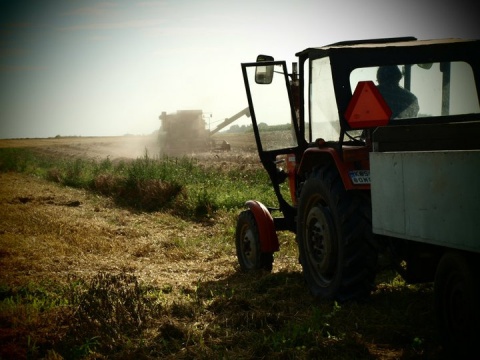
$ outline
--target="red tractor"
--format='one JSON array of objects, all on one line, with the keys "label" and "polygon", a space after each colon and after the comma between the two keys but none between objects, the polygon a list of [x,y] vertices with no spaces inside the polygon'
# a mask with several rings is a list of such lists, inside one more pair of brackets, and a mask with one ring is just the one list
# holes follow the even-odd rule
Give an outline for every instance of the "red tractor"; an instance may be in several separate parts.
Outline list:
[{"label": "red tractor", "polygon": [[259,157],[270,178],[278,203],[272,208],[252,199],[246,203],[247,209],[239,215],[236,231],[236,245],[238,260],[243,271],[272,270],[275,252],[279,251],[278,231],[290,231],[296,234],[300,261],[308,288],[314,296],[340,301],[356,300],[368,297],[374,288],[380,259],[388,258],[408,283],[434,282],[435,298],[441,332],[447,347],[472,346],[480,333],[480,286],[478,280],[480,267],[480,40],[422,40],[406,37],[343,42],[316,48],[308,48],[296,54],[298,59],[289,74],[285,61],[275,61],[271,56],[259,55],[256,62],[241,64]]}]

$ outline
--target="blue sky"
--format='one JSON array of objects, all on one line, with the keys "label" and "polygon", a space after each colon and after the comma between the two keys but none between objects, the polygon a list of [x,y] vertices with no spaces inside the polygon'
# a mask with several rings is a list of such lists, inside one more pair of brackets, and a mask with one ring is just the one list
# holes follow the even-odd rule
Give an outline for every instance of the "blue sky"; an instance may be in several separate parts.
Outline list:
[{"label": "blue sky", "polygon": [[212,124],[236,113],[247,105],[239,63],[253,61],[258,53],[270,54],[279,60],[295,61],[294,54],[307,47],[324,45],[345,40],[398,36],[415,36],[420,39],[451,37],[480,38],[480,27],[471,4],[466,1],[403,0],[295,0],[232,1],[226,0],[156,0],[134,1],[0,0],[0,138],[72,136],[111,136],[129,134],[149,134],[160,127],[159,114],[163,111],[172,112],[182,109],[199,109],[212,114]]}]

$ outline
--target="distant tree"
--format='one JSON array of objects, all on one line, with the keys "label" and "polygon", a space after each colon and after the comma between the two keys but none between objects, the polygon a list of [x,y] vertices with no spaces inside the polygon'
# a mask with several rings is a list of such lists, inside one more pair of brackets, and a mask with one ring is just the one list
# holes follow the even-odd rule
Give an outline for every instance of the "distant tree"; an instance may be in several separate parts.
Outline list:
[{"label": "distant tree", "polygon": [[269,125],[265,123],[261,122],[263,123],[259,123],[258,125],[258,129],[261,130],[267,130],[269,127]]}]

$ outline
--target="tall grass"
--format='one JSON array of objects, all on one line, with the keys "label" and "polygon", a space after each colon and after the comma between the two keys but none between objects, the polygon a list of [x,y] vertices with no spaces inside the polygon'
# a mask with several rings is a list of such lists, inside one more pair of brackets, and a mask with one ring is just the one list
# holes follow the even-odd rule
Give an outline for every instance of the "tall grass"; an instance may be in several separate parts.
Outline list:
[{"label": "tall grass", "polygon": [[213,216],[218,209],[230,210],[242,207],[246,200],[253,198],[275,206],[275,198],[266,173],[261,169],[245,169],[241,171],[229,169],[221,170],[213,166],[207,167],[190,158],[152,157],[146,152],[143,156],[133,160],[115,162],[107,158],[100,161],[82,158],[62,158],[40,155],[26,149],[0,149],[0,171],[28,172],[67,186],[85,189],[110,197],[119,205],[143,211],[169,211],[175,214],[190,218],[203,218]]}]

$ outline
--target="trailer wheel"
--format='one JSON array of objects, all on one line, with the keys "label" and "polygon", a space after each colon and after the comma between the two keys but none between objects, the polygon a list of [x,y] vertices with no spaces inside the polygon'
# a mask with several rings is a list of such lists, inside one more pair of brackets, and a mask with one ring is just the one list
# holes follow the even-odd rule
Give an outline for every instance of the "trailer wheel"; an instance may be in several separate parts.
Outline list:
[{"label": "trailer wheel", "polygon": [[479,345],[477,343],[480,336],[480,287],[478,283],[479,268],[478,263],[468,259],[466,256],[458,252],[450,252],[443,255],[438,265],[435,277],[434,286],[435,305],[442,344],[443,344],[447,353],[468,355]]},{"label": "trailer wheel", "polygon": [[371,204],[369,194],[364,192],[346,191],[336,168],[330,164],[314,171],[304,184],[300,195],[298,209],[297,233],[300,261],[307,284],[312,294],[318,297],[341,301],[366,299],[373,289],[378,255],[378,248],[375,243],[371,228]]},{"label": "trailer wheel", "polygon": [[264,270],[271,271],[273,267],[273,253],[262,253],[260,249],[260,241],[258,229],[253,213],[249,210],[245,210],[240,213],[237,222],[235,240],[237,257],[242,271],[247,271]]}]

